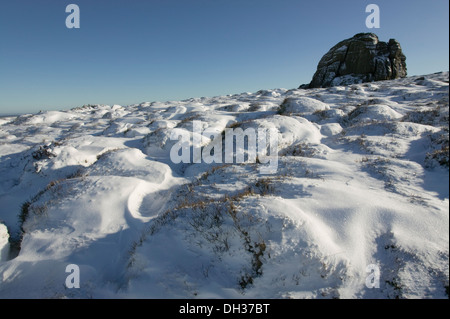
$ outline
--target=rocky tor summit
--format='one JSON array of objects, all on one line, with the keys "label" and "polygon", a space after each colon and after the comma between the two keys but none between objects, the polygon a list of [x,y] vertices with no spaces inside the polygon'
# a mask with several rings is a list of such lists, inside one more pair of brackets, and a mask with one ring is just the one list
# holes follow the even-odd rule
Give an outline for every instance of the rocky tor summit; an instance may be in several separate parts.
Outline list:
[{"label": "rocky tor summit", "polygon": [[402,51],[400,44],[397,40],[391,39],[387,42],[379,41],[378,36],[372,33],[359,33],[351,38],[341,41],[330,49],[321,59],[311,82],[308,84],[300,86],[300,88],[316,88],[355,84],[360,83],[384,80],[403,78],[407,76],[406,58]]}]

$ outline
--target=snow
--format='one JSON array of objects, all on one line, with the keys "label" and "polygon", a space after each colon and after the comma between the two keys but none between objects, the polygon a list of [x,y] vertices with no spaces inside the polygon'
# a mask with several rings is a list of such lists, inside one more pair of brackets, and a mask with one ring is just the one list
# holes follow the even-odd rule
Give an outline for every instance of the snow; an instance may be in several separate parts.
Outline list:
[{"label": "snow", "polygon": [[73,115],[69,113],[64,112],[52,111],[48,111],[34,116],[30,118],[27,122],[27,124],[42,124],[51,125],[57,122],[63,121],[67,121],[73,118]]},{"label": "snow", "polygon": [[[127,106],[90,105],[66,111],[53,111],[0,119],[0,298],[448,298],[449,262],[448,71],[396,80],[308,90],[277,89],[223,96],[195,98],[182,101],[148,102]],[[205,164],[173,163],[169,153],[177,141],[171,140],[171,133],[187,134],[194,145],[193,121],[199,121],[204,129],[220,133],[227,128],[275,129],[278,134],[278,166],[275,174],[261,175],[258,163]],[[66,266],[75,263],[81,270],[80,288],[66,288]],[[368,266],[380,269],[379,288],[367,288]],[[204,137],[199,139],[205,147],[211,140]]]},{"label": "snow", "polygon": [[319,111],[329,110],[331,108],[326,104],[313,98],[305,97],[299,97],[297,98],[289,98],[285,101],[286,105],[286,111],[292,113],[302,113],[300,114],[313,113]]},{"label": "snow", "polygon": [[9,255],[9,236],[7,228],[4,224],[0,223],[0,262],[5,261],[8,259]]}]

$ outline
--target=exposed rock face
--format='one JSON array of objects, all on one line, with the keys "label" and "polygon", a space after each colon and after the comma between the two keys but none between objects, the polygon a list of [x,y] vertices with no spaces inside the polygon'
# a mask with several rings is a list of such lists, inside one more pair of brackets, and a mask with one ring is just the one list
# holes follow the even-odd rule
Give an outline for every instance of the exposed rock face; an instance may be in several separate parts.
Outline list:
[{"label": "exposed rock face", "polygon": [[372,33],[360,33],[351,38],[340,42],[333,47],[322,58],[310,84],[302,87],[317,88],[376,81],[394,79],[406,77],[407,73],[406,66],[406,58],[398,41],[390,39],[388,43],[379,41],[378,37]]}]

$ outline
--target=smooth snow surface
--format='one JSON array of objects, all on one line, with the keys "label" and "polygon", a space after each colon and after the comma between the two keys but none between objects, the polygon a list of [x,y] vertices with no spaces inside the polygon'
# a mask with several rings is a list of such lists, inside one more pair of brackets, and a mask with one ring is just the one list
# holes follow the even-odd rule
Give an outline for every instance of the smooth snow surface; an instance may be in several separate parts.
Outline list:
[{"label": "smooth snow surface", "polygon": [[[0,298],[448,298],[449,260],[448,71],[421,77],[312,90],[271,90],[208,98],[197,98],[181,101],[143,103],[124,107],[100,105],[0,119]],[[173,130],[192,135],[194,119],[218,133],[227,128],[274,128],[278,133],[278,169],[276,174],[261,176],[258,163],[230,164],[173,164],[169,156],[175,141],[169,139]],[[75,263],[80,269],[80,288],[67,288],[66,266]],[[366,282],[374,266],[380,270],[379,288],[368,288]]]}]

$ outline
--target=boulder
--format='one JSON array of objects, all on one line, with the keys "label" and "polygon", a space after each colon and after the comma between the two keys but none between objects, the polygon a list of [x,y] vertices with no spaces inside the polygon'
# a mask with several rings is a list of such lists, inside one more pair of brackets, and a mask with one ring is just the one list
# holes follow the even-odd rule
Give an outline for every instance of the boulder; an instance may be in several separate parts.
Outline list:
[{"label": "boulder", "polygon": [[321,59],[312,80],[309,85],[303,85],[299,88],[316,88],[346,85],[368,82],[401,78],[406,77],[407,73],[406,64],[406,58],[398,41],[391,39],[387,42],[380,42],[376,34],[370,33],[359,33],[353,37],[340,42],[330,49]]}]

